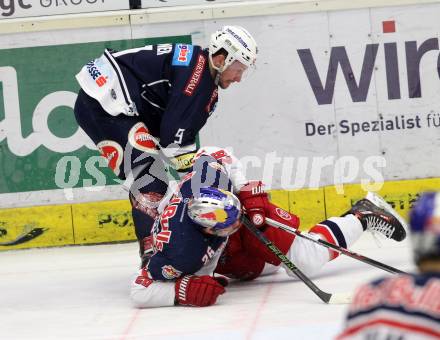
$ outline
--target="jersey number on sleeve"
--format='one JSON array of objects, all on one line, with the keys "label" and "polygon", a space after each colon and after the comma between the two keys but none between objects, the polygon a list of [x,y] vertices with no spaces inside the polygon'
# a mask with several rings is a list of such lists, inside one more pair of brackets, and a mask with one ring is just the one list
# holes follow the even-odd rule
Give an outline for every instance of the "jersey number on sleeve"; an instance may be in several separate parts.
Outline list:
[{"label": "jersey number on sleeve", "polygon": [[178,144],[181,144],[183,139],[183,136],[185,129],[179,128],[176,134],[175,133],[175,137],[176,137],[174,142]]}]

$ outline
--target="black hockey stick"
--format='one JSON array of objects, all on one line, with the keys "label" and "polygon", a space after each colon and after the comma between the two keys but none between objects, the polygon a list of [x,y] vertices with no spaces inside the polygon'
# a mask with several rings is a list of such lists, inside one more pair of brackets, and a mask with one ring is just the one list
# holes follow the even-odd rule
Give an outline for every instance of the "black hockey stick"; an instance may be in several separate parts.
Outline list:
[{"label": "black hockey stick", "polygon": [[323,291],[318,287],[298,268],[259,230],[258,230],[248,218],[247,216],[243,216],[242,221],[249,231],[258,238],[258,240],[264,244],[272,253],[278,257],[285,266],[303,282],[320,298],[323,302],[333,304],[350,303],[350,296],[342,293],[338,294],[333,294],[327,293]]},{"label": "black hockey stick", "polygon": [[320,239],[315,239],[305,234],[282,223],[266,217],[266,223],[273,227],[280,229],[294,235],[298,236],[336,251],[340,253],[365,263],[386,271],[395,274],[408,274],[405,272],[400,270],[367,257],[360,254],[355,253],[347,249],[328,242],[324,240]]}]

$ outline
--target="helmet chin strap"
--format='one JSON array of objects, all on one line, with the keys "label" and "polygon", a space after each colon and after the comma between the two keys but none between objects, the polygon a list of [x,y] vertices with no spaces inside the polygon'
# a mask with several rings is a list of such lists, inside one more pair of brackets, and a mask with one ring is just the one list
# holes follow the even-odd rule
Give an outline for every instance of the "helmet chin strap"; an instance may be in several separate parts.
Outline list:
[{"label": "helmet chin strap", "polygon": [[221,74],[217,69],[216,74],[214,81],[215,85],[218,86]]},{"label": "helmet chin strap", "polygon": [[209,55],[209,59],[211,66],[216,72],[215,79],[214,78],[215,85],[218,85],[220,78],[221,74],[225,69],[225,65],[221,66],[222,67],[217,67],[214,63],[212,59],[212,55],[210,53]]}]

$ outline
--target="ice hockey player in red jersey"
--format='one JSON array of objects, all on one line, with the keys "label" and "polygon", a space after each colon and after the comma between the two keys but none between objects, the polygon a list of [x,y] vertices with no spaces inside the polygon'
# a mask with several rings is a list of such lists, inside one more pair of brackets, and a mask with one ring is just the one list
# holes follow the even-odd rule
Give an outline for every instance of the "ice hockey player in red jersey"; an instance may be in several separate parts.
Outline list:
[{"label": "ice hockey player in red jersey", "polygon": [[[282,222],[296,229],[299,225],[299,218],[271,203],[261,181],[247,181],[240,170],[240,164],[235,157],[225,150],[214,148],[202,148],[196,156],[193,171],[183,178],[174,194],[169,200],[167,205],[160,209],[161,213],[155,222],[150,240],[150,259],[138,273],[131,286],[131,299],[135,307],[152,307],[177,305],[194,306],[208,306],[214,304],[219,296],[224,293],[227,281],[224,277],[242,280],[249,280],[280,266],[280,260],[270,252],[245,228],[241,228],[240,216],[244,212],[248,215],[253,223],[297,266],[306,274],[316,273],[327,262],[338,257],[335,252],[302,238],[296,238],[290,234],[266,225],[265,219],[269,218]],[[348,248],[367,230],[379,232],[397,241],[404,239],[406,234],[399,216],[394,211],[381,209],[377,204],[381,198],[371,194],[359,201],[343,216],[330,218],[312,227],[308,235]],[[214,272],[224,276],[213,276]]]},{"label": "ice hockey player in red jersey", "polygon": [[394,276],[389,278],[376,280],[359,287],[349,308],[344,330],[337,339],[403,339],[407,340],[440,339],[440,192],[423,193],[410,212],[410,233],[415,263],[418,269],[419,274]]}]

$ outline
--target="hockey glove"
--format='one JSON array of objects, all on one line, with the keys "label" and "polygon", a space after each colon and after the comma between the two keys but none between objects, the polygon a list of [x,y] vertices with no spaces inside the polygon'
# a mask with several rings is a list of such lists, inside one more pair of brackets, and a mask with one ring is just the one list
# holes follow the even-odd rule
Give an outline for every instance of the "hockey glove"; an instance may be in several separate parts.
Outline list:
[{"label": "hockey glove", "polygon": [[176,281],[175,288],[175,301],[177,305],[190,306],[196,306],[201,307],[214,305],[219,295],[223,294],[225,290],[223,285],[213,277],[207,275],[201,276],[186,275]]},{"label": "hockey glove", "polygon": [[255,226],[260,227],[265,224],[265,220],[266,212],[269,206],[269,202],[267,193],[264,190],[262,181],[251,181],[240,189],[239,197],[240,201],[244,207],[246,212],[251,220]]}]

